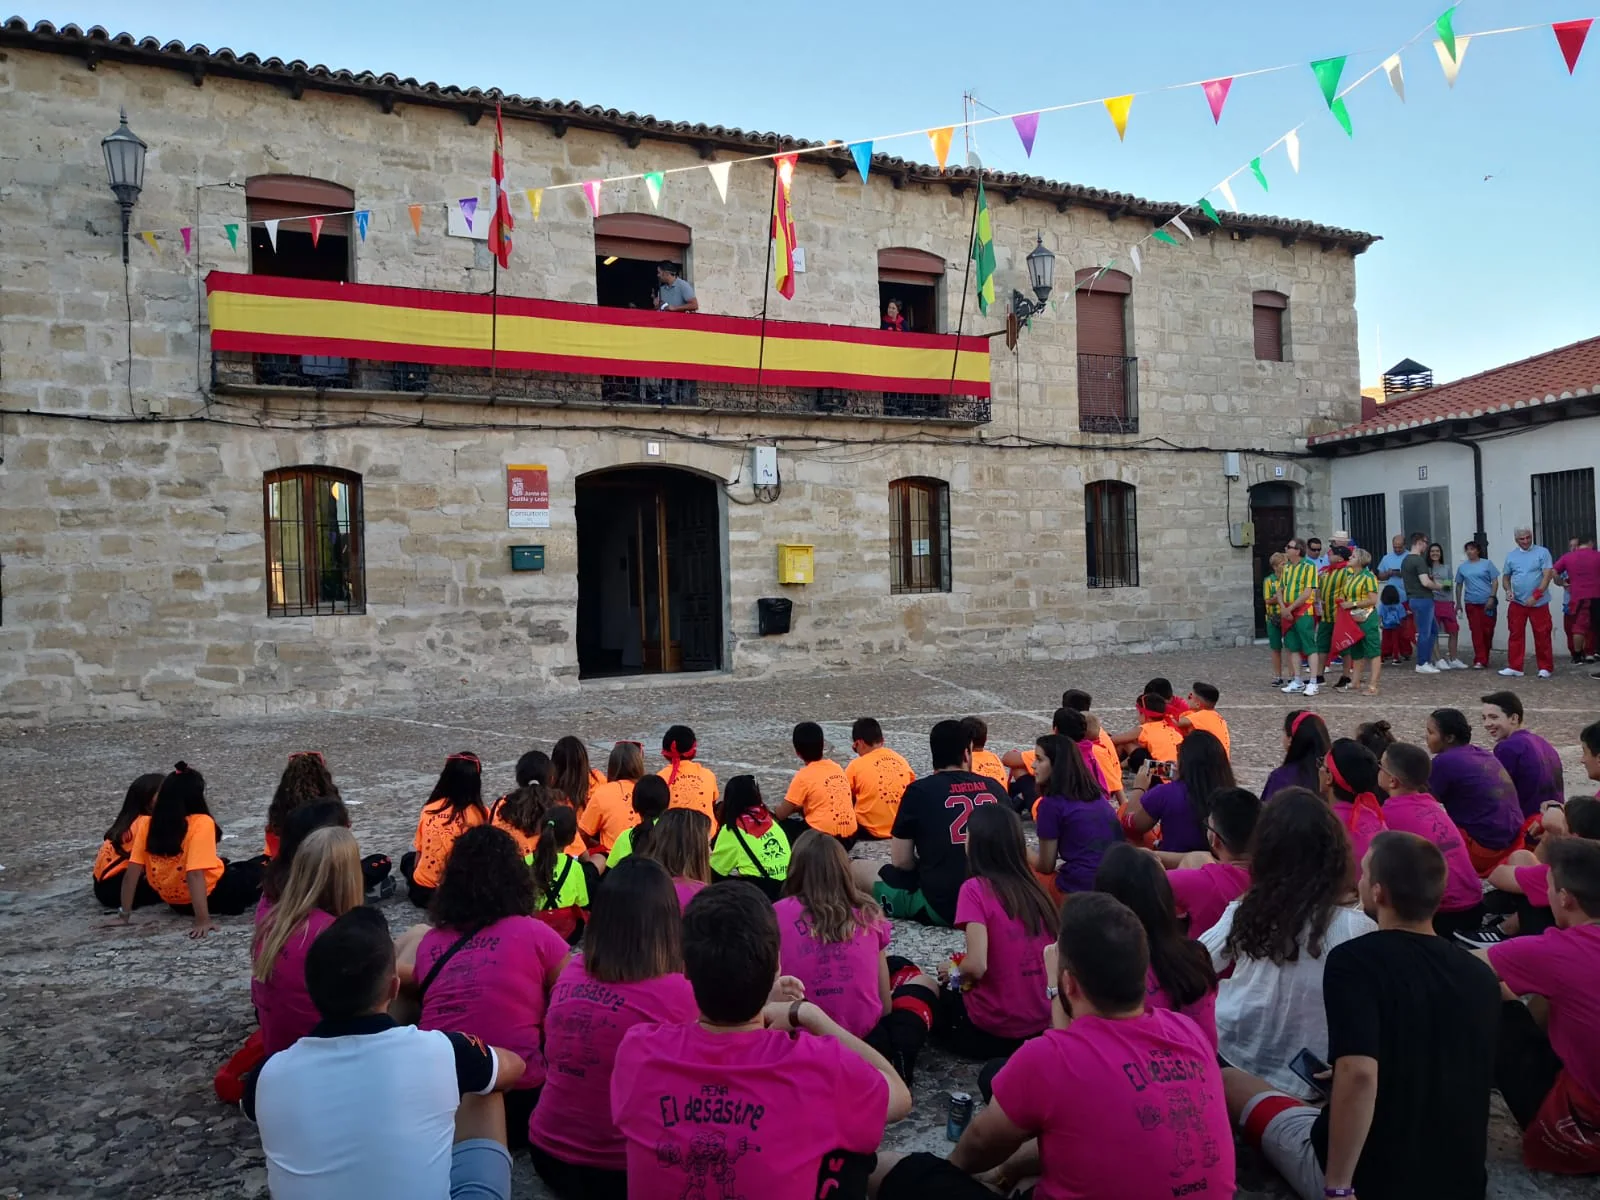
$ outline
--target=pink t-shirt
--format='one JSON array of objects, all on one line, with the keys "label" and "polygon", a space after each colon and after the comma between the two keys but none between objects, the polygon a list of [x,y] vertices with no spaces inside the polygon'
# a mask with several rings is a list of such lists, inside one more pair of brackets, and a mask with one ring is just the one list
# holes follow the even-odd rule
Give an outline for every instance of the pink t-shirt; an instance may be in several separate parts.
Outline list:
[{"label": "pink t-shirt", "polygon": [[1199,868],[1174,870],[1168,873],[1168,881],[1173,891],[1177,910],[1180,916],[1187,913],[1189,917],[1188,935],[1196,939],[1217,924],[1229,903],[1243,895],[1250,885],[1249,868],[1237,864],[1213,862]]},{"label": "pink t-shirt", "polygon": [[1025,1043],[1003,1067],[993,1082],[994,1100],[1014,1123],[1039,1139],[1042,1174],[1034,1193],[1035,1200],[1097,1200],[1166,1197],[1232,1197],[1236,1188],[1234,1144],[1214,1049],[1189,1018],[1155,1008],[1134,1019],[1109,1019],[1092,1015],[1076,1018],[1067,1030],[1052,1030]]},{"label": "pink t-shirt", "polygon": [[1514,938],[1487,948],[1488,960],[1502,981],[1515,993],[1544,995],[1551,1003],[1548,1030],[1551,1047],[1570,1076],[1590,1097],[1600,1098],[1600,990],[1600,924],[1565,928],[1552,927],[1539,936]]},{"label": "pink t-shirt", "polygon": [[1550,867],[1545,864],[1515,867],[1513,873],[1516,882],[1531,906],[1546,908],[1550,907]]},{"label": "pink t-shirt", "polygon": [[586,973],[581,956],[573,958],[552,989],[545,1020],[547,1072],[544,1090],[529,1122],[529,1141],[564,1162],[614,1171],[626,1169],[626,1141],[611,1119],[609,1089],[620,1043],[627,1030],[640,1023],[692,1024],[699,1016],[690,985],[680,973],[635,982],[609,983],[594,980]]},{"label": "pink t-shirt", "polygon": [[876,1152],[882,1139],[888,1110],[888,1083],[876,1070],[834,1040],[769,1030],[714,1034],[694,1024],[668,1026],[639,1024],[624,1034],[616,1059],[629,1069],[613,1071],[610,1088],[610,1114],[626,1140],[629,1195],[652,1197],[747,1197],[753,1200],[815,1200],[822,1157],[835,1149],[860,1154]]},{"label": "pink t-shirt", "polygon": [[859,928],[848,942],[823,943],[811,936],[809,917],[799,897],[786,897],[773,904],[780,933],[780,973],[798,977],[805,985],[805,998],[816,1004],[851,1034],[864,1038],[885,1014],[879,987],[880,961],[890,943],[892,929],[886,920]]},{"label": "pink t-shirt", "polygon": [[1358,878],[1361,864],[1373,838],[1387,828],[1386,819],[1382,811],[1364,804],[1358,813],[1352,803],[1338,800],[1332,802],[1331,807],[1350,840]]},{"label": "pink t-shirt", "polygon": [[[541,1051],[542,1029],[546,1005],[546,977],[571,953],[565,941],[545,923],[531,916],[507,916],[472,935],[471,940],[445,964],[426,990],[418,1026],[422,1029],[468,1033],[489,1044],[513,1051],[524,1059],[528,1068],[517,1086],[522,1089],[540,1086],[545,1079],[545,1062]],[[416,951],[415,978],[420,985],[435,961],[462,936],[455,931],[434,929],[425,934]]]},{"label": "pink t-shirt", "polygon": [[1217,989],[1214,987],[1198,1000],[1183,1009],[1175,1008],[1171,997],[1159,982],[1155,972],[1152,968],[1147,971],[1147,985],[1146,1008],[1177,1012],[1191,1019],[1206,1038],[1215,1053],[1218,1046],[1218,1037],[1216,1027],[1216,1013]]},{"label": "pink t-shirt", "polygon": [[[281,950],[265,983],[251,978],[251,997],[259,1019],[266,1053],[270,1055],[286,1048],[310,1032],[322,1019],[309,996],[305,980],[306,957],[310,947],[319,935],[334,922],[334,917],[320,909],[313,909],[291,935]],[[256,912],[258,930],[273,906],[264,897]]]},{"label": "pink t-shirt", "polygon": [[972,877],[964,882],[959,892],[954,924],[958,927],[982,923],[988,935],[987,971],[963,997],[967,1014],[976,1027],[1002,1038],[1027,1038],[1042,1032],[1050,1023],[1050,1006],[1043,957],[1044,949],[1056,940],[1055,930],[1045,923],[1037,933],[1030,933],[1023,922],[1007,915],[989,881]]},{"label": "pink t-shirt", "polygon": [[1580,600],[1600,598],[1600,552],[1591,547],[1581,547],[1564,554],[1554,562],[1553,569],[1557,575],[1564,574],[1568,577],[1568,589],[1573,599]]},{"label": "pink t-shirt", "polygon": [[684,911],[693,897],[708,885],[702,882],[683,878],[674,878],[673,885],[680,907],[680,913]]},{"label": "pink t-shirt", "polygon": [[1482,885],[1460,831],[1439,802],[1427,792],[1390,797],[1384,804],[1384,813],[1389,829],[1411,833],[1435,844],[1444,855],[1448,871],[1446,888],[1440,907],[1441,912],[1461,912],[1482,904]]}]

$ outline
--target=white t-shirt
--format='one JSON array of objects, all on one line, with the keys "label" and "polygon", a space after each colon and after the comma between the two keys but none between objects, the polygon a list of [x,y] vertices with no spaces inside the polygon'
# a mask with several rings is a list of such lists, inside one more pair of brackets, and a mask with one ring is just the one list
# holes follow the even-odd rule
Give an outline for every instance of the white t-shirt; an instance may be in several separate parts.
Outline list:
[{"label": "white t-shirt", "polygon": [[1332,915],[1319,958],[1307,954],[1305,931],[1300,935],[1298,959],[1280,966],[1263,959],[1235,958],[1224,950],[1240,901],[1234,900],[1228,905],[1218,923],[1200,936],[1218,973],[1233,965],[1233,976],[1220,980],[1216,1008],[1219,1053],[1232,1065],[1258,1077],[1288,1094],[1308,1100],[1321,1098],[1292,1072],[1289,1064],[1303,1048],[1326,1061],[1328,1040],[1322,985],[1327,953],[1335,946],[1377,929],[1375,922],[1356,908],[1338,908]]},{"label": "white t-shirt", "polygon": [[448,1200],[455,1118],[461,1095],[493,1091],[499,1067],[493,1051],[469,1036],[395,1025],[386,1017],[372,1016],[344,1022],[324,1022],[315,1032],[269,1058],[247,1082],[242,1109],[259,1127],[267,1165],[269,1189],[274,1200],[344,1200],[364,1196]]}]

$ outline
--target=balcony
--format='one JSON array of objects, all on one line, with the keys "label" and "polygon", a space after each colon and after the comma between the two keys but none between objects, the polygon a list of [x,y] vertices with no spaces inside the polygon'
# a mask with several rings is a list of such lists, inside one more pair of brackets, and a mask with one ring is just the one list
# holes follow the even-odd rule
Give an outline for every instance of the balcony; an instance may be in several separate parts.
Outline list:
[{"label": "balcony", "polygon": [[1078,388],[1081,431],[1100,433],[1138,433],[1137,358],[1131,357],[1079,353],[1078,358]]},{"label": "balcony", "polygon": [[474,401],[510,400],[602,408],[668,408],[685,411],[810,415],[983,424],[990,419],[989,349],[985,338],[889,333],[851,327],[697,314],[675,314],[501,296],[497,305],[486,295],[336,283],[213,272],[206,277],[215,390],[307,388],[332,394],[403,395]]}]

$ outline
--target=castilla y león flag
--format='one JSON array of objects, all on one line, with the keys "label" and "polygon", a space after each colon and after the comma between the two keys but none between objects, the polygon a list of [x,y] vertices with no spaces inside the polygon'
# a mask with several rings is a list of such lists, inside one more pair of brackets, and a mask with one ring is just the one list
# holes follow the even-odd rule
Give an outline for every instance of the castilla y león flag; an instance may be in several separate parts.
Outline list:
[{"label": "castilla y le\u00f3n flag", "polygon": [[508,268],[512,246],[511,231],[514,226],[504,182],[505,176],[503,126],[500,107],[497,103],[496,112],[495,141],[492,159],[492,177],[495,191],[494,210],[489,233],[489,245],[501,268]]},{"label": "castilla y le\u00f3n flag", "polygon": [[794,253],[796,246],[796,238],[790,203],[790,193],[796,157],[793,153],[776,157],[777,185],[775,189],[772,231],[774,242],[774,281],[779,292],[785,299],[792,299],[795,291],[795,270]]}]

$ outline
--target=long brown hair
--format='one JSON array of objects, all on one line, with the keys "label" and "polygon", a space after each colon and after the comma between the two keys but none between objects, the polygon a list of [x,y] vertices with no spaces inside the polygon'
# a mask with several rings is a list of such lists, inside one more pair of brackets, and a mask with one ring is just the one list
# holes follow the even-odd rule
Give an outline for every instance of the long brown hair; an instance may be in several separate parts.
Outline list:
[{"label": "long brown hair", "polygon": [[594,891],[589,918],[583,937],[583,970],[593,980],[609,983],[628,983],[682,972],[681,925],[680,909],[670,876],[660,864],[642,855],[631,855],[606,872],[603,886]]},{"label": "long brown hair", "polygon": [[711,821],[702,813],[692,809],[679,808],[666,811],[656,823],[647,847],[642,853],[660,863],[672,877],[710,883],[709,848]]},{"label": "long brown hair", "polygon": [[970,877],[985,879],[993,891],[1006,915],[1022,923],[1030,935],[1048,934],[1056,927],[1057,909],[1027,863],[1025,836],[1020,818],[1004,804],[987,804],[975,808],[968,822],[967,858]]},{"label": "long brown hair", "polygon": [[581,812],[587,803],[590,781],[590,763],[586,747],[578,737],[568,735],[556,741],[551,754],[552,772],[550,782],[552,786],[565,793],[575,808]]},{"label": "long brown hair", "polygon": [[320,909],[336,918],[363,904],[363,881],[358,843],[352,832],[340,826],[325,826],[310,833],[298,847],[281,895],[259,928],[255,937],[253,979],[267,983],[285,946],[313,910]]},{"label": "long brown hair", "polygon": [[823,943],[849,942],[859,930],[881,922],[884,914],[873,898],[856,884],[851,873],[847,855],[837,838],[808,829],[794,844],[782,895],[799,899],[809,919],[811,938]]},{"label": "long brown hair", "polygon": [[299,751],[289,757],[268,810],[266,827],[271,833],[281,836],[288,814],[298,808],[322,799],[343,799],[320,752],[314,751]]},{"label": "long brown hair", "polygon": [[1304,788],[1285,788],[1264,805],[1256,827],[1249,888],[1239,901],[1226,943],[1227,953],[1280,965],[1298,960],[1301,935],[1311,958],[1321,958],[1327,932],[1336,910],[1348,900],[1354,871],[1350,839],[1339,820],[1319,795]]},{"label": "long brown hair", "polygon": [[635,742],[619,741],[613,746],[608,759],[606,773],[608,782],[627,780],[636,781],[644,776],[644,758],[641,745]]}]

